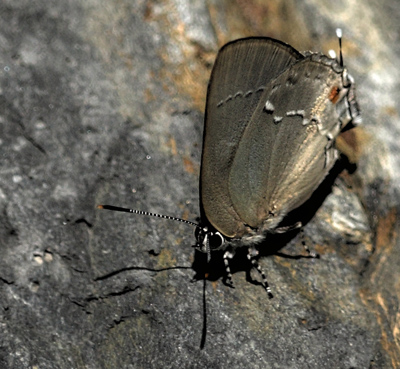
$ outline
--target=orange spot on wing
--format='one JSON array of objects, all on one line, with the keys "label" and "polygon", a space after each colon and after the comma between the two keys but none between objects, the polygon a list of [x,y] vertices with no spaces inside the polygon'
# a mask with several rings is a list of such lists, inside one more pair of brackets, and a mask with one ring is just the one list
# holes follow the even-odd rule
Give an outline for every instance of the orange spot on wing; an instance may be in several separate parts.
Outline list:
[{"label": "orange spot on wing", "polygon": [[333,86],[329,94],[329,100],[334,104],[338,101],[340,89],[336,86]]}]

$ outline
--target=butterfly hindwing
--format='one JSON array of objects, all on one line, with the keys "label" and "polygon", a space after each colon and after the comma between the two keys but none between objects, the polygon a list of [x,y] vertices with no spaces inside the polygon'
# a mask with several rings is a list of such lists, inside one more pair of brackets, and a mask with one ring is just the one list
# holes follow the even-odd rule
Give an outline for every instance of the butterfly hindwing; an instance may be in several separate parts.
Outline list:
[{"label": "butterfly hindwing", "polygon": [[264,228],[273,230],[287,213],[306,201],[328,173],[336,159],[333,140],[340,131],[339,117],[336,111],[335,102],[329,99],[332,90],[343,88],[341,74],[333,70],[331,66],[316,62],[306,57],[288,68],[275,79],[270,82],[260,98],[259,102],[241,138],[229,175],[229,195],[235,208],[243,222],[254,228]]}]

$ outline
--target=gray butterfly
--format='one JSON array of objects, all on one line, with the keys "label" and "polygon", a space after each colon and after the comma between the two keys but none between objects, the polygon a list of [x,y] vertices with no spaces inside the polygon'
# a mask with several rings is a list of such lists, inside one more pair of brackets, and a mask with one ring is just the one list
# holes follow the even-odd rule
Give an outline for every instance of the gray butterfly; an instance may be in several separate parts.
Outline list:
[{"label": "gray butterfly", "polygon": [[233,284],[228,260],[234,256],[236,247],[249,246],[248,258],[261,275],[267,292],[272,296],[265,275],[254,258],[259,254],[255,246],[263,240],[268,233],[282,233],[301,226],[300,222],[284,227],[280,224],[287,214],[304,203],[324,179],[334,164],[338,156],[335,140],[339,133],[352,128],[361,122],[360,112],[355,97],[354,81],[343,66],[341,54],[339,61],[317,53],[300,53],[289,45],[277,40],[262,37],[240,39],[226,44],[219,52],[215,62],[208,87],[200,184],[202,215],[202,225],[174,217],[107,205],[99,205],[99,208],[153,216],[185,222],[196,227],[197,248],[208,255],[209,262],[212,251],[223,249],[228,283]]},{"label": "gray butterfly", "polygon": [[231,279],[228,260],[233,257],[235,248],[244,245],[249,245],[249,258],[262,275],[265,286],[270,293],[265,277],[254,258],[258,253],[254,245],[262,241],[268,233],[280,233],[302,226],[298,223],[288,227],[279,226],[286,215],[304,203],[328,174],[339,155],[335,147],[335,140],[339,133],[361,123],[360,113],[355,97],[354,81],[339,61],[320,54],[310,53],[301,54],[288,44],[269,38],[245,38],[228,43],[220,50],[214,65],[208,88],[201,172],[201,199],[204,215],[211,226],[202,228],[197,235],[197,247],[205,253],[225,247],[224,259],[230,283]]}]

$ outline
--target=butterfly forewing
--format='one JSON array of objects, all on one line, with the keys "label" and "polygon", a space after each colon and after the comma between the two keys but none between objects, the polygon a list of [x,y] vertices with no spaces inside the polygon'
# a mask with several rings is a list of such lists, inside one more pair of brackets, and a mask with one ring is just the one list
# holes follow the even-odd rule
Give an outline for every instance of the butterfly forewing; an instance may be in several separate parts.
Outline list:
[{"label": "butterfly forewing", "polygon": [[[201,195],[203,209],[208,219],[214,227],[226,236],[232,237],[244,230],[244,225],[233,203],[229,189],[229,178],[232,173],[232,166],[234,161],[244,133],[265,90],[274,79],[303,56],[289,45],[267,38],[252,38],[237,41],[229,44],[222,48],[215,63],[209,85],[207,99],[201,177]],[[246,144],[251,144],[248,140]],[[251,189],[247,186],[246,190]]]}]

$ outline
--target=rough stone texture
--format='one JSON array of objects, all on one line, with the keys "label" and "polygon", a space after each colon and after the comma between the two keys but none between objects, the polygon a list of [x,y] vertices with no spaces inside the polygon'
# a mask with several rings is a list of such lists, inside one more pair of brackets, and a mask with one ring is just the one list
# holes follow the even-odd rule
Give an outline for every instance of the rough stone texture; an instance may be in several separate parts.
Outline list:
[{"label": "rough stone texture", "polygon": [[[399,109],[400,3],[391,1],[295,1],[107,0],[1,0],[0,5],[0,287],[0,368],[400,368],[400,244],[398,235],[400,202]],[[304,229],[304,240],[322,256],[319,260],[298,256],[304,253],[299,236],[271,237],[262,249],[261,263],[276,296],[270,301],[261,286],[246,280],[248,268],[244,252],[233,262],[235,290],[222,284],[223,268],[221,259],[212,259],[205,293],[207,313],[203,313],[205,259],[190,248],[194,241],[191,227],[180,223],[96,210],[96,204],[107,203],[179,216],[194,221],[199,215],[198,180],[201,151],[204,104],[207,82],[218,47],[231,39],[252,35],[266,35],[287,41],[300,50],[326,51],[338,48],[334,30],[343,27],[345,62],[358,84],[358,95],[365,125],[344,137],[341,144],[351,160],[357,162],[357,170],[351,174],[346,170],[318,191],[302,216],[310,220]]]}]

